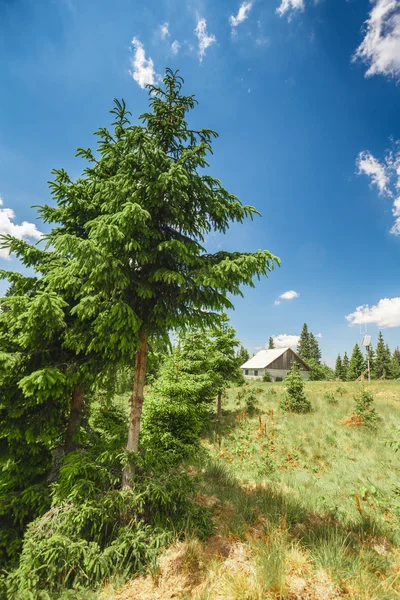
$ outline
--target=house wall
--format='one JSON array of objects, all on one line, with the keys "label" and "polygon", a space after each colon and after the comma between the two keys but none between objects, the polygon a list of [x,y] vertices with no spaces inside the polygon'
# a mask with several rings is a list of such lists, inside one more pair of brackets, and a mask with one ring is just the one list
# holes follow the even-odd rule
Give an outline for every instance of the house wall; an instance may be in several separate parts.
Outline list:
[{"label": "house wall", "polygon": [[[254,369],[248,369],[248,375],[245,374],[246,369],[242,369],[244,377],[247,379],[251,379],[258,380],[262,379],[263,375],[267,372],[269,373],[273,381],[275,381],[276,377],[281,377],[283,380],[291,369],[276,369],[268,368],[266,369],[258,369],[258,375],[254,375]],[[310,375],[310,371],[300,370],[300,374],[302,379],[309,379]]]},{"label": "house wall", "polygon": [[276,370],[290,370],[293,362],[295,362],[299,365],[300,369],[309,370],[309,367],[298,357],[296,355],[290,348],[285,353],[280,356],[269,365],[269,368]]}]

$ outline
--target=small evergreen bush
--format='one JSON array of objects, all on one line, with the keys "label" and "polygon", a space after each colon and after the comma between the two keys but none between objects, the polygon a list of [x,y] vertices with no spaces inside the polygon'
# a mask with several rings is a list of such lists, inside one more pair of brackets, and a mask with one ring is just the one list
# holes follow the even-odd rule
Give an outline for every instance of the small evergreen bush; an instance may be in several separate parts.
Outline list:
[{"label": "small evergreen bush", "polygon": [[310,412],[312,409],[311,403],[307,398],[304,391],[304,383],[301,377],[297,363],[293,362],[291,371],[288,374],[285,379],[286,392],[285,397],[281,403],[281,407],[284,411],[302,413]]},{"label": "small evergreen bush", "polygon": [[335,397],[333,393],[329,392],[326,392],[323,397],[325,401],[329,403],[330,404],[337,404],[338,402],[337,398]]},{"label": "small evergreen bush", "polygon": [[262,382],[272,382],[272,380],[271,376],[269,372],[266,372],[263,376],[262,380],[264,381]]},{"label": "small evergreen bush", "polygon": [[355,413],[362,421],[365,426],[373,428],[376,427],[379,418],[373,405],[374,401],[374,397],[372,393],[368,391],[364,388],[362,388],[361,393],[354,397],[356,405]]}]

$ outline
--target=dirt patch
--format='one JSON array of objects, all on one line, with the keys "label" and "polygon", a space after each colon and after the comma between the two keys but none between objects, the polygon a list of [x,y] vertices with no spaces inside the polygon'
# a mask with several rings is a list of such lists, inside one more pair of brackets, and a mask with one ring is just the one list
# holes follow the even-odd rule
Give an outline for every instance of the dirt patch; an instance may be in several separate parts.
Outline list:
[{"label": "dirt patch", "polygon": [[353,414],[349,416],[342,419],[341,424],[346,426],[349,427],[360,427],[364,426],[365,422],[363,418],[358,415]]}]

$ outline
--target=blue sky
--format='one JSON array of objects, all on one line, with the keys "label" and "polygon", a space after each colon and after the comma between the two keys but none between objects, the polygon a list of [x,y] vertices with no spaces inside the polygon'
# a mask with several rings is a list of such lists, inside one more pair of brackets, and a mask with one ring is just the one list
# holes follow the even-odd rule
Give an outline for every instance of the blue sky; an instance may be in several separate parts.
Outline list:
[{"label": "blue sky", "polygon": [[[92,132],[110,121],[108,113],[114,97],[123,97],[136,117],[145,110],[148,101],[144,83],[157,79],[167,66],[181,69],[187,93],[195,93],[200,104],[190,118],[194,126],[215,128],[219,133],[210,169],[243,203],[255,205],[264,216],[242,226],[234,226],[226,236],[210,236],[208,248],[250,251],[265,247],[281,258],[283,264],[269,278],[246,290],[231,316],[239,336],[250,351],[264,346],[270,335],[298,335],[305,320],[320,339],[324,359],[332,364],[338,351],[350,350],[360,338],[360,323],[367,323],[374,342],[380,327],[392,348],[400,343],[400,152],[396,141],[400,139],[400,4],[399,0],[246,0],[146,0],[0,0],[0,58],[3,83],[0,98],[0,230],[33,240],[45,229],[30,206],[50,201],[47,183],[52,168],[64,167],[74,178],[79,175],[83,163],[74,157],[76,147],[93,145]],[[1,255],[0,268],[20,268],[15,259]],[[276,300],[286,292],[290,298]]]}]

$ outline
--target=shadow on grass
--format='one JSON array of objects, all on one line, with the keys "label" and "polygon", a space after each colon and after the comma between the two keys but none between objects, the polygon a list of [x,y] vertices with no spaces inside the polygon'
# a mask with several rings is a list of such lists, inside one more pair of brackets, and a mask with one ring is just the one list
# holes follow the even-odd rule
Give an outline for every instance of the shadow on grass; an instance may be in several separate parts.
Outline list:
[{"label": "shadow on grass", "polygon": [[[318,514],[309,510],[296,498],[275,489],[272,484],[262,485],[244,485],[239,482],[226,466],[217,461],[210,460],[202,467],[203,493],[218,499],[214,512],[217,527],[223,535],[243,541],[253,538],[265,539],[277,529],[286,530],[289,543],[298,544],[305,550],[309,552],[310,558],[315,567],[328,570],[336,581],[350,581],[363,571],[374,578],[390,575],[391,557],[387,549],[396,543],[395,536],[389,527],[384,527],[366,516],[360,515],[358,520],[345,524],[339,522],[330,514]],[[381,554],[374,549],[377,545],[385,549]]]}]

